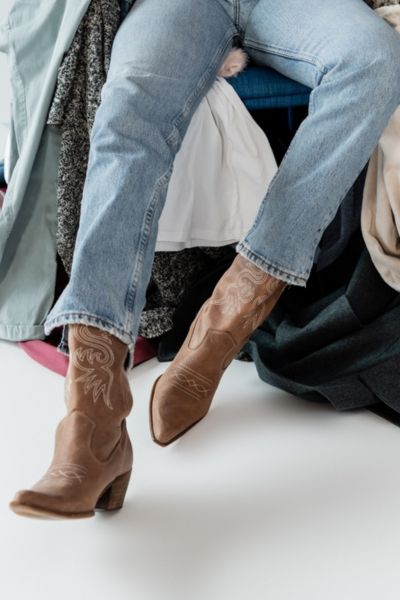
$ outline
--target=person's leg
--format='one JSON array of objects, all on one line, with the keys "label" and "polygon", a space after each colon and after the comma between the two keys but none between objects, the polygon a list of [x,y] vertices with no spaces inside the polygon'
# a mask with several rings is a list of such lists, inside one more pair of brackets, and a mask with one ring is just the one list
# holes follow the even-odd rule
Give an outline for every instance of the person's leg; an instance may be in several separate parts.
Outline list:
[{"label": "person's leg", "polygon": [[238,255],[199,311],[179,351],[164,373],[154,382],[150,402],[150,425],[154,441],[162,445],[171,443],[207,414],[221,377],[229,363],[254,331],[269,315],[284,290],[283,283],[306,286],[319,240],[349,189],[366,163],[391,115],[400,101],[400,37],[360,0],[338,0],[334,2],[286,0],[282,3],[271,0],[242,0],[238,23],[244,48],[253,60],[272,67],[312,88],[308,117],[302,122],[263,200],[252,227],[236,247]]},{"label": "person's leg", "polygon": [[141,313],[145,303],[147,287],[150,279],[158,228],[158,220],[163,208],[174,159],[194,111],[214,81],[220,66],[231,47],[236,31],[232,2],[224,0],[137,0],[117,31],[113,45],[109,70],[91,133],[88,167],[83,193],[80,221],[74,252],[70,281],[47,316],[44,326],[47,336],[54,327],[65,326],[60,350],[68,355],[67,323],[84,323],[108,331],[129,345],[131,367]]},{"label": "person's leg", "polygon": [[400,36],[389,24],[379,17],[361,0],[337,0],[330,2],[311,0],[305,4],[294,0],[277,3],[272,0],[259,0],[243,26],[244,48],[253,60],[269,66],[312,88],[308,116],[301,124],[269,187],[251,228],[236,247],[236,251],[268,272],[293,284],[305,286],[313,264],[316,249],[324,231],[334,217],[341,202],[370,157],[388,120],[400,102]]},{"label": "person's leg", "polygon": [[87,174],[83,194],[80,222],[69,283],[50,312],[45,323],[45,334],[60,325],[68,326],[68,338],[62,338],[70,358],[65,385],[65,400],[68,412],[57,427],[53,459],[46,473],[31,489],[18,492],[10,506],[17,514],[55,518],[75,518],[93,516],[95,508],[115,509],[122,507],[134,458],[125,422],[133,402],[125,366],[129,351],[132,365],[134,347],[152,266],[158,226],[174,159],[192,115],[201,99],[212,85],[220,66],[231,47],[236,30],[231,12],[232,4],[221,0],[137,0],[118,30],[114,41],[109,71],[93,126]]}]

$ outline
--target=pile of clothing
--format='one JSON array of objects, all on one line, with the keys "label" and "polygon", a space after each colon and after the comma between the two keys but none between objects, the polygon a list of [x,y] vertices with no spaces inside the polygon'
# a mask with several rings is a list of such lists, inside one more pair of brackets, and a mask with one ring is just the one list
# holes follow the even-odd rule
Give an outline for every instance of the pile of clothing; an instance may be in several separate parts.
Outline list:
[{"label": "pile of clothing", "polygon": [[[240,127],[240,106],[235,105],[235,93],[225,91],[225,87],[217,81],[196,111],[175,162],[174,171],[169,186],[166,206],[161,216],[153,270],[148,292],[148,301],[142,313],[139,334],[153,339],[172,329],[172,317],[186,284],[190,288],[197,275],[206,268],[209,256],[222,260],[231,254],[231,248],[224,247],[241,238],[249,228],[263,195],[277,167],[267,140],[256,126],[250,131],[244,126],[241,141],[231,140],[234,147],[243,148],[234,168],[241,169],[238,177],[234,176],[234,169],[226,173],[225,181],[244,181],[242,190],[231,189],[224,180],[223,173],[213,175],[217,162],[212,158],[205,164],[204,156],[216,156],[209,140],[201,138],[199,131],[207,131],[206,118],[222,122],[223,109],[220,115],[203,108],[211,99],[225,93],[232,104],[235,121],[234,128],[227,122],[224,131],[219,133],[222,139]],[[66,272],[70,273],[76,236],[79,223],[80,206],[89,150],[89,136],[109,66],[113,37],[135,0],[92,0],[58,71],[57,85],[46,124],[60,127],[61,141],[58,169],[57,204],[57,251]],[[368,211],[374,208],[372,199],[375,193],[370,168],[368,173],[369,203],[364,202],[362,213],[363,235],[373,259],[385,244],[376,239],[376,218],[372,224]],[[176,225],[177,216],[182,215],[182,223],[197,222],[197,231],[203,232],[210,222],[218,225],[218,212],[213,212],[217,206],[219,211],[241,220],[223,231],[216,226],[214,232],[207,231],[208,237],[213,243],[212,247],[191,229]],[[251,160],[259,169],[241,167],[250,151],[243,142],[248,135],[254,144],[258,142],[258,155],[264,160]],[[206,203],[207,222],[201,223],[201,211],[187,217],[182,207],[202,207]],[[374,8],[398,4],[398,0],[367,0],[368,5]],[[208,172],[209,190],[195,180],[204,172]],[[191,190],[201,189],[202,198],[191,197]],[[393,288],[393,266],[388,282]],[[234,196],[244,200],[233,205]],[[388,270],[385,258],[381,273]],[[185,185],[185,180],[191,180],[190,190]],[[189,171],[190,164],[197,165],[193,172]],[[172,227],[179,230],[171,237]],[[374,263],[379,268],[381,256]],[[201,151],[206,144],[209,152]],[[177,253],[181,246],[186,251]],[[224,97],[226,113],[228,104]],[[190,161],[185,158],[190,153]]]},{"label": "pile of clothing", "polygon": [[[398,291],[384,279],[374,263],[360,227],[363,195],[369,165],[366,165],[321,239],[307,287],[292,286],[286,290],[265,323],[254,332],[238,357],[254,361],[259,377],[266,382],[306,398],[330,401],[339,410],[382,403],[400,414],[400,383],[397,375],[400,364],[400,297]],[[57,214],[52,228],[57,234],[47,241],[49,246],[56,241],[58,261],[57,276],[63,271],[63,282],[67,283],[79,218],[81,194],[86,171],[90,131],[107,73],[113,36],[135,0],[93,0],[75,16],[77,24],[72,37],[55,45],[52,79],[56,84],[50,96],[50,86],[47,80],[46,98],[42,98],[43,136],[36,146],[37,168],[33,182],[35,196],[43,202],[42,212],[51,209],[51,194],[57,197]],[[156,252],[146,304],[141,317],[140,335],[156,341],[159,361],[171,360],[177,352],[198,309],[211,292],[216,282],[234,259],[234,243],[215,246],[193,247],[171,252],[165,251]],[[0,337],[7,339],[26,339],[43,336],[42,325],[24,326],[7,321],[3,306]],[[50,308],[48,301],[51,286],[55,303],[54,282],[47,274],[55,268],[50,259],[44,262],[43,280],[49,289],[36,298],[29,294],[29,300],[41,309],[42,318]],[[6,245],[0,272],[0,281],[6,277],[16,250],[16,240]],[[50,164],[58,176],[49,182],[47,196],[38,192],[46,179],[43,169]],[[14,209],[11,202],[2,213],[5,232],[12,221]],[[372,7],[398,5],[398,1],[366,2]],[[61,24],[62,11],[52,15],[48,15]],[[80,158],[76,161],[76,147]],[[15,111],[19,109],[17,97]]]}]

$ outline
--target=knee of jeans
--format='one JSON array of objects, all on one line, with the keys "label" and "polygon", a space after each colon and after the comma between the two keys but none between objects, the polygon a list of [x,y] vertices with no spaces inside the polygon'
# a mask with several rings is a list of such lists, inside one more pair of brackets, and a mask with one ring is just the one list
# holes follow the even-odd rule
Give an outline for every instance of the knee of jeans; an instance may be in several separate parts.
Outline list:
[{"label": "knee of jeans", "polygon": [[[135,139],[141,138],[146,140],[147,146],[157,148],[157,153],[164,152],[169,156],[170,150],[167,141],[173,130],[174,118],[180,106],[178,102],[177,82],[146,71],[123,66],[110,72],[101,92],[101,102],[96,115],[96,125],[92,130],[92,136],[91,141],[97,136],[103,135],[107,136],[109,131],[120,134],[121,141],[131,132]],[[161,97],[164,101],[160,102]]]},{"label": "knee of jeans", "polygon": [[352,48],[347,47],[341,49],[336,56],[337,60],[326,79],[335,78],[339,72],[352,88],[354,96],[358,96],[360,103],[374,109],[388,112],[394,111],[400,103],[400,35],[386,23],[382,21],[371,31],[360,31],[355,33]]},{"label": "knee of jeans", "polygon": [[382,22],[382,27],[369,42],[372,53],[371,68],[371,77],[375,83],[375,88],[378,96],[384,101],[393,102],[396,106],[400,104],[400,34],[386,22]]},{"label": "knee of jeans", "polygon": [[366,77],[370,80],[373,85],[377,97],[384,101],[396,98],[400,104],[400,34],[386,22],[381,17],[374,26],[364,31],[360,31],[355,37],[354,42],[356,50],[355,66],[364,72]]}]

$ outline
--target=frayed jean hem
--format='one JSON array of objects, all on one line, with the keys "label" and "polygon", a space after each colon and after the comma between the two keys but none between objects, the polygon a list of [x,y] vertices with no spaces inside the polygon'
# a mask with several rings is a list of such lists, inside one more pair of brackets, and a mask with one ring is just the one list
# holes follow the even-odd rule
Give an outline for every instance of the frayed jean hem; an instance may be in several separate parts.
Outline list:
[{"label": "frayed jean hem", "polygon": [[235,251],[254,263],[264,271],[279,279],[284,281],[291,285],[295,285],[303,287],[306,287],[307,279],[304,277],[270,263],[263,257],[257,254],[245,243],[242,241],[235,246]]},{"label": "frayed jean hem", "polygon": [[134,356],[136,340],[132,335],[121,329],[111,322],[95,315],[79,312],[63,313],[56,317],[45,321],[44,326],[45,335],[49,335],[52,330],[57,327],[63,326],[62,337],[57,349],[61,353],[69,357],[68,334],[68,323],[75,324],[79,323],[96,327],[113,335],[128,345],[128,355],[123,368],[127,371],[133,368],[134,364]]}]

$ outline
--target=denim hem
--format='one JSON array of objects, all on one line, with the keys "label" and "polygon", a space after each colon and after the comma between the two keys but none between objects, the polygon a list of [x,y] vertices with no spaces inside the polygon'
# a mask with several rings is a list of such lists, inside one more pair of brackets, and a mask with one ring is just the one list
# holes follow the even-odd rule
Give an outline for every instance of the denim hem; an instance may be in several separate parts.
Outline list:
[{"label": "denim hem", "polygon": [[[134,365],[134,355],[136,340],[130,334],[115,326],[115,324],[98,316],[80,312],[65,312],[56,317],[45,321],[44,326],[45,335],[48,335],[56,327],[79,323],[96,327],[106,331],[119,339],[123,342],[128,345],[128,354],[127,361],[125,361],[124,368],[126,370],[132,369]],[[61,341],[57,347],[59,352],[69,357],[69,349],[66,331],[66,328],[64,327]]]},{"label": "denim hem", "polygon": [[236,246],[235,251],[240,254],[273,276],[286,282],[289,284],[297,285],[305,288],[307,284],[307,280],[306,278],[289,271],[276,266],[270,263],[264,258],[254,252],[248,245],[243,242],[239,242]]}]

